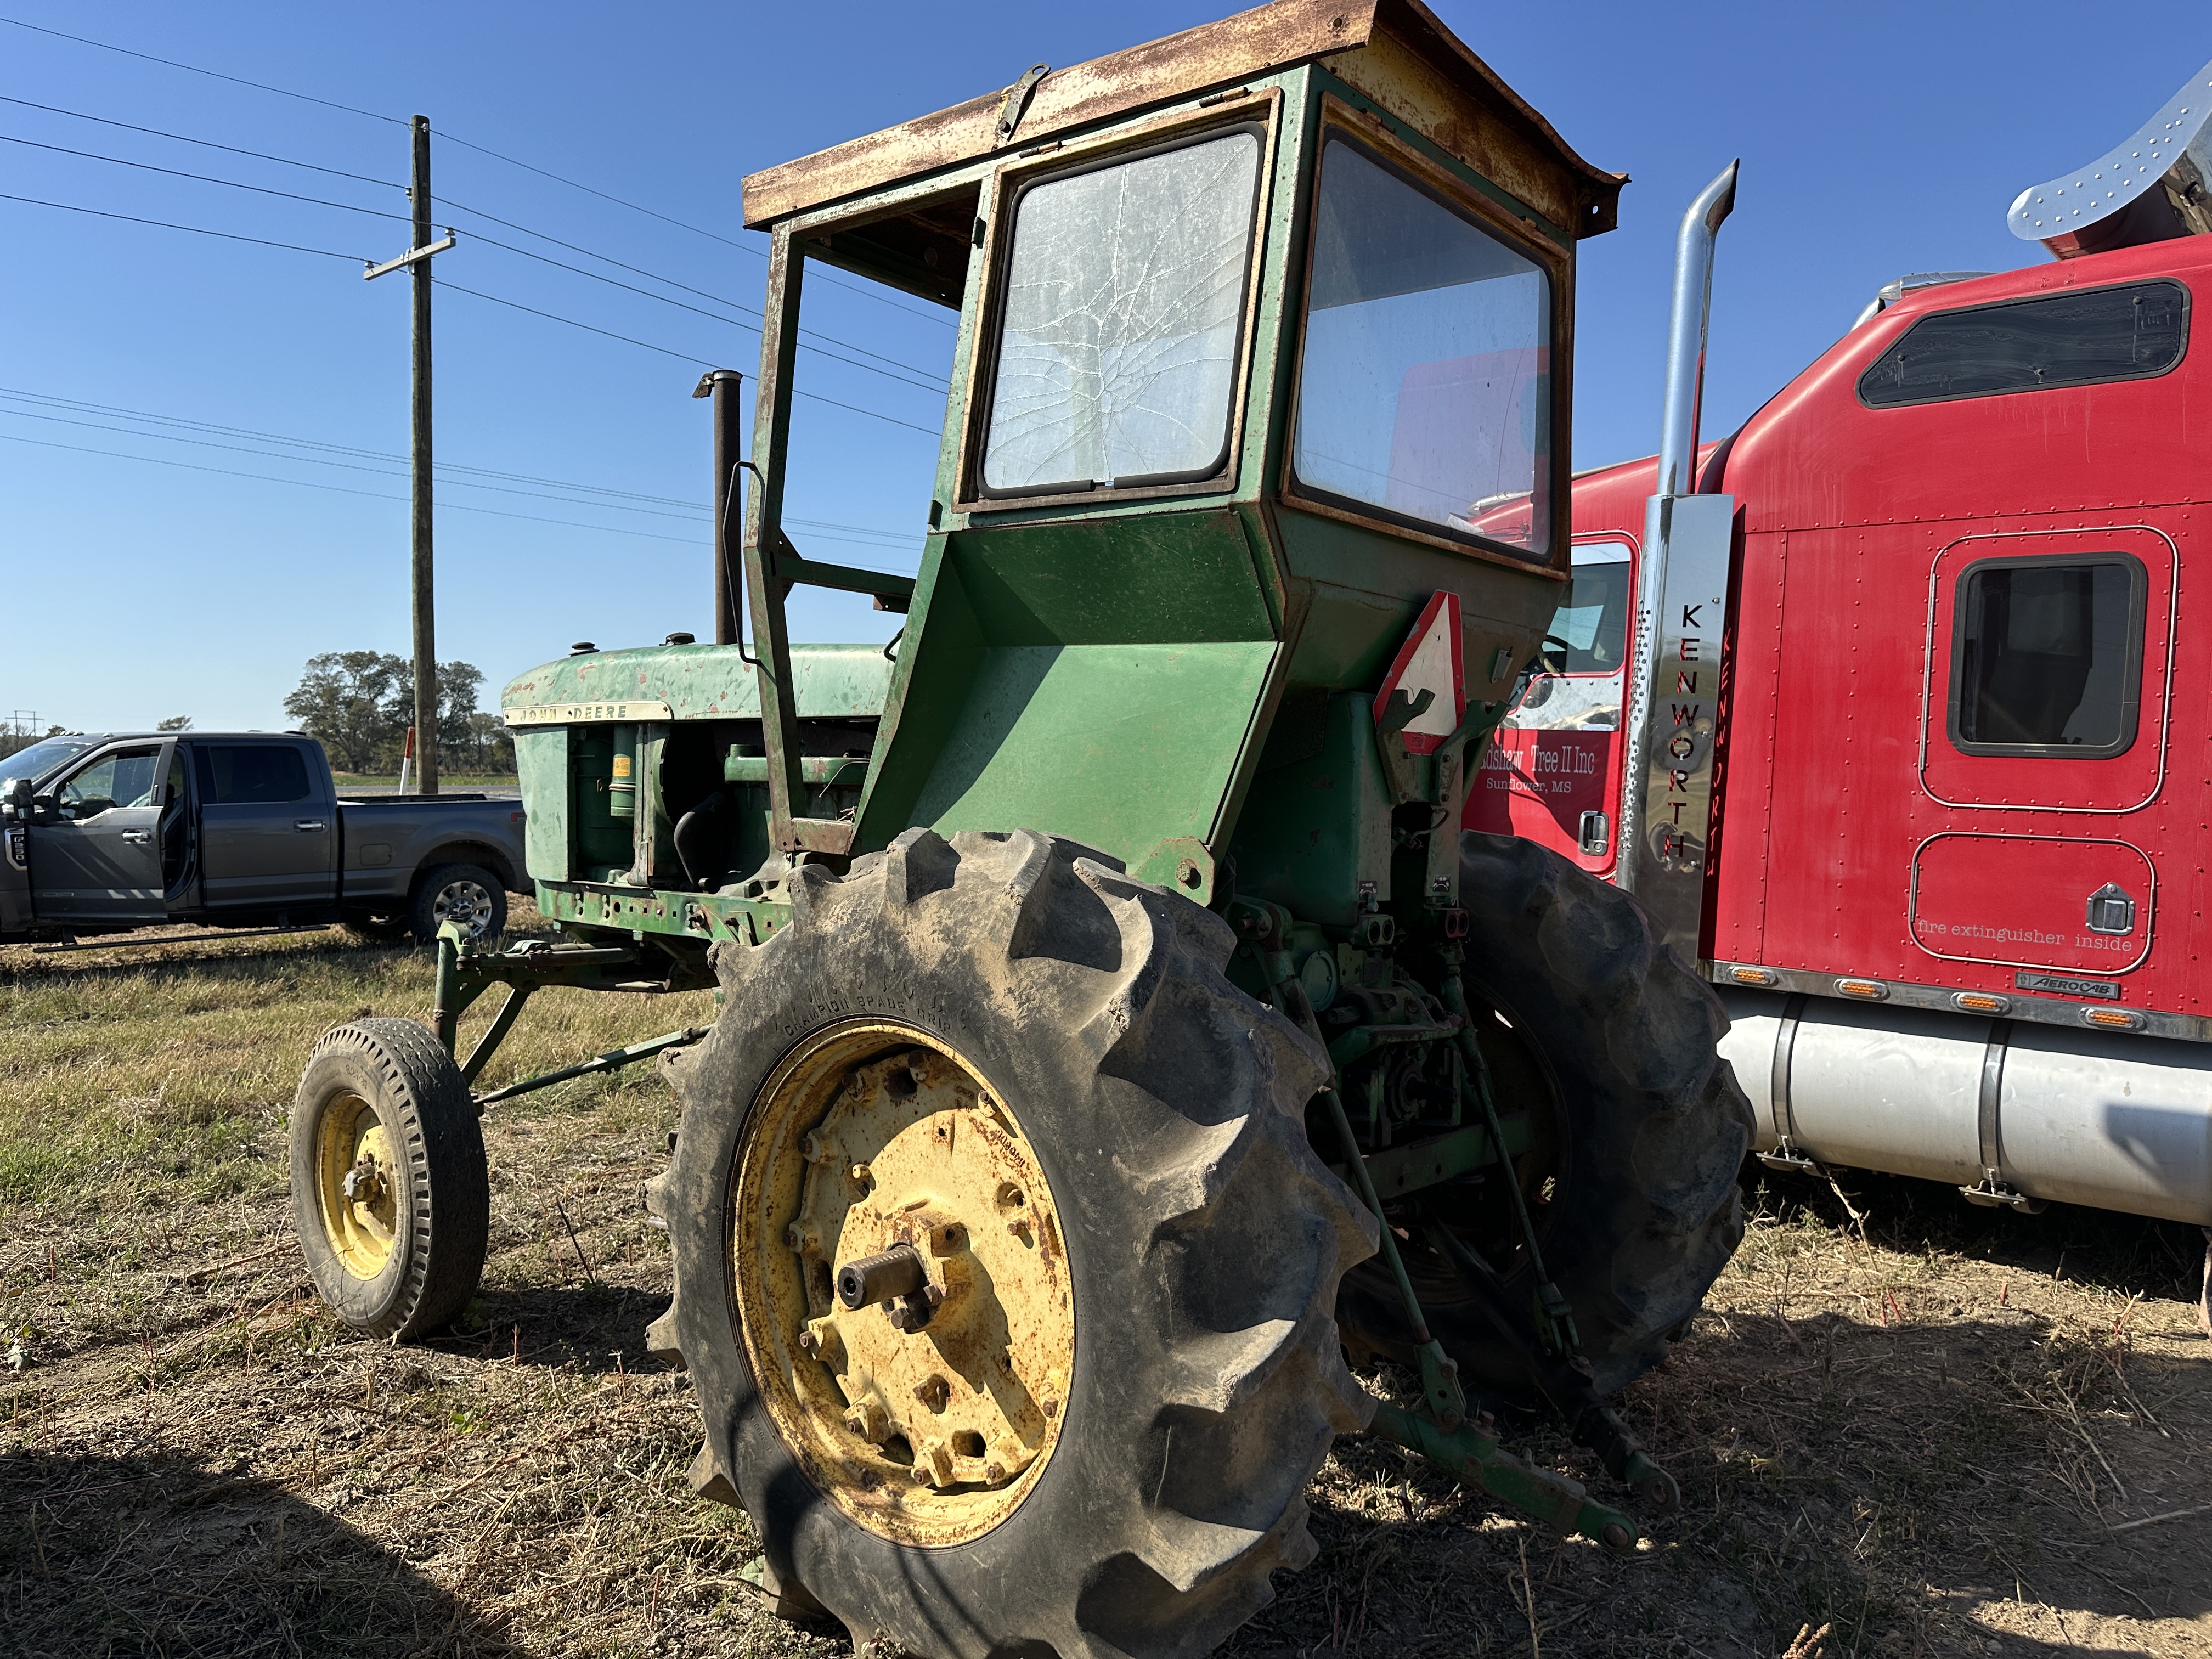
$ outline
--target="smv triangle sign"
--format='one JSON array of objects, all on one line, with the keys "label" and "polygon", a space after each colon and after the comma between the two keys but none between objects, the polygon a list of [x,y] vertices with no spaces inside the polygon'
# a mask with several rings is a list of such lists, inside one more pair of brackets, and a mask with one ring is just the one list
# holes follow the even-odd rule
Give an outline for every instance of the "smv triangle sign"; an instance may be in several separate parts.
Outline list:
[{"label": "smv triangle sign", "polygon": [[1382,684],[1372,706],[1378,726],[1386,720],[1394,692],[1403,691],[1410,701],[1418,702],[1424,690],[1433,694],[1428,705],[1403,726],[1403,741],[1410,753],[1432,754],[1462,722],[1467,707],[1461,610],[1456,595],[1440,590],[1431,596]]}]

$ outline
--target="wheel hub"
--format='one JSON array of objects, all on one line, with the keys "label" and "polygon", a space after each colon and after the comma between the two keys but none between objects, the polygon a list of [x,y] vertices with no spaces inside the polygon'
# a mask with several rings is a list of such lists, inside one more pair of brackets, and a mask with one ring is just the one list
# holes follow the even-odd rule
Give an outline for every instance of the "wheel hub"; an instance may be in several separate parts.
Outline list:
[{"label": "wheel hub", "polygon": [[433,902],[433,916],[439,924],[449,921],[459,923],[471,938],[481,936],[489,922],[491,906],[490,896],[480,884],[471,880],[450,884],[439,891]]},{"label": "wheel hub", "polygon": [[1066,1266],[1053,1200],[1034,1154],[1006,1103],[954,1049],[902,1023],[868,1021],[818,1033],[785,1058],[757,1101],[738,1170],[732,1273],[750,1355],[775,1425],[817,1486],[858,1521],[902,1542],[945,1546],[974,1538],[1006,1517],[1032,1486],[1055,1440],[1073,1364],[1074,1329]]},{"label": "wheel hub", "polygon": [[397,1226],[397,1195],[389,1135],[372,1105],[357,1096],[345,1095],[332,1100],[324,1112],[319,1127],[317,1161],[320,1218],[331,1249],[354,1277],[374,1279],[390,1258]]}]

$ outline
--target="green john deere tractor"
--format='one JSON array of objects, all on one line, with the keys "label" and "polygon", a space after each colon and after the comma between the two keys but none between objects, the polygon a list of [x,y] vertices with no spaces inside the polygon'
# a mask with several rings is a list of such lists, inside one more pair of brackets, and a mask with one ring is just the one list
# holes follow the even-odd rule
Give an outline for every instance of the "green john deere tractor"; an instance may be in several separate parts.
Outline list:
[{"label": "green john deere tractor", "polygon": [[[673,1248],[675,1297],[648,1346],[690,1369],[705,1419],[696,1490],[749,1511],[778,1603],[938,1659],[1201,1653],[1268,1600],[1270,1572],[1310,1559],[1304,1491],[1335,1436],[1380,1433],[1524,1511],[1621,1550],[1638,1535],[1628,1515],[1502,1448],[1485,1403],[1547,1403],[1647,1509],[1676,1495],[1606,1401],[1662,1356],[1736,1243],[1747,1108],[1715,1052],[1721,1009],[1625,896],[1525,842],[1459,833],[1470,769],[1537,654],[1568,577],[1568,416],[1575,245],[1612,227],[1621,178],[1594,169],[1414,0],[1288,1],[1054,74],[748,178],[745,219],[773,237],[751,459],[735,453],[736,375],[718,374],[720,644],[578,652],[509,684],[538,903],[562,933],[493,954],[442,941],[435,1027],[366,1020],[324,1038],[303,1079],[292,1130],[299,1228],[320,1287],[347,1322],[398,1339],[437,1328],[466,1304],[485,1247],[484,1104],[564,1076],[654,1056],[684,1103],[671,1164],[647,1189]],[[811,560],[783,530],[785,463],[804,278],[821,264],[958,311],[960,332],[925,554],[911,580]],[[717,990],[717,1020],[484,1096],[470,1085],[537,987]],[[892,647],[791,645],[784,596],[803,582],[866,593],[908,619]],[[1351,1374],[1346,1353],[1404,1366],[1418,1402],[1381,1401]],[[453,1052],[459,1012],[494,983],[507,1000],[469,1055]]]}]

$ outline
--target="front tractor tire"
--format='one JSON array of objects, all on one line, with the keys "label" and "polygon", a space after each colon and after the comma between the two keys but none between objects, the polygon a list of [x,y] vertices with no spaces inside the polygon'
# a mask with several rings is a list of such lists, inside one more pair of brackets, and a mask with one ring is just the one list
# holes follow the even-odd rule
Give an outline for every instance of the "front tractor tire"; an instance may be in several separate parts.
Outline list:
[{"label": "front tractor tire", "polygon": [[1234,939],[1218,918],[1168,890],[1132,881],[1098,854],[1042,835],[912,832],[839,878],[816,866],[792,873],[793,922],[758,947],[717,946],[724,1011],[708,1041],[663,1060],[684,1106],[673,1164],[647,1190],[672,1239],[677,1297],[648,1346],[689,1365],[705,1420],[694,1487],[750,1512],[786,1607],[826,1609],[861,1643],[884,1638],[927,1659],[1161,1659],[1203,1653],[1271,1599],[1270,1573],[1311,1559],[1304,1492],[1336,1435],[1363,1425],[1372,1407],[1345,1367],[1332,1313],[1341,1274],[1375,1249],[1375,1224],[1306,1144],[1302,1114],[1326,1073],[1307,1039],[1223,977]]},{"label": "front tractor tire", "polygon": [[289,1126],[291,1200],[295,1225],[313,1284],[339,1321],[371,1336],[405,1341],[442,1328],[462,1313],[477,1289],[488,1246],[489,1185],[479,1118],[456,1064],[430,1030],[409,1019],[369,1018],[332,1029],[316,1043],[299,1086]]},{"label": "front tractor tire", "polygon": [[[1660,1362],[1739,1244],[1744,1229],[1737,1176],[1753,1124],[1748,1103],[1716,1047],[1728,1024],[1717,996],[1674,953],[1655,943],[1642,911],[1629,896],[1528,840],[1470,832],[1462,836],[1461,896],[1473,922],[1463,973],[1470,1013],[1503,1112],[1530,1111],[1534,1142],[1512,1170],[1530,1206],[1546,1270],[1569,1302],[1596,1391],[1610,1395]],[[1443,1255],[1422,1238],[1419,1217],[1392,1217],[1408,1231],[1403,1257],[1431,1328],[1474,1392],[1494,1404],[1533,1405],[1537,1397],[1519,1352],[1502,1341]],[[1498,1178],[1443,1188],[1431,1198],[1447,1226],[1498,1270],[1506,1300],[1529,1307],[1536,1283]],[[1370,1262],[1346,1277],[1338,1313],[1353,1352],[1412,1364],[1415,1351],[1395,1285]]]}]

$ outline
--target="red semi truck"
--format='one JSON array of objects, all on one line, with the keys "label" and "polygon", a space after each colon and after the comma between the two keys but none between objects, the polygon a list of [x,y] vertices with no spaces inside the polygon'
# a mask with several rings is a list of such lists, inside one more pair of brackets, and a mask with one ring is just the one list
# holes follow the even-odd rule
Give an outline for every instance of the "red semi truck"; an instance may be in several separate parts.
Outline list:
[{"label": "red semi truck", "polygon": [[2011,223],[2057,260],[2002,274],[1939,273],[1892,283],[1833,346],[1724,441],[1699,447],[1695,424],[1713,238],[1734,198],[1731,167],[1684,220],[1662,454],[1583,474],[1574,481],[1575,576],[1539,673],[1487,754],[1465,823],[1534,839],[1639,893],[1660,928],[1718,988],[1735,1022],[1724,1048],[1759,1115],[1759,1153],[1780,1167],[1835,1164],[1954,1182],[1972,1202],[2033,1209],[2055,1199],[2212,1227],[2212,621],[2202,591],[2212,569],[2212,345],[2196,307],[2212,303],[2212,65],[2141,131],[2099,163],[2022,193]]}]

